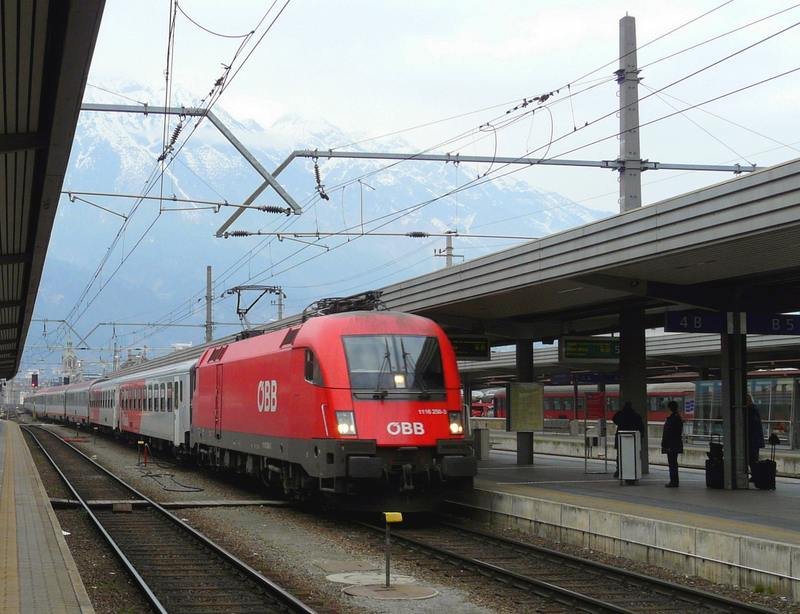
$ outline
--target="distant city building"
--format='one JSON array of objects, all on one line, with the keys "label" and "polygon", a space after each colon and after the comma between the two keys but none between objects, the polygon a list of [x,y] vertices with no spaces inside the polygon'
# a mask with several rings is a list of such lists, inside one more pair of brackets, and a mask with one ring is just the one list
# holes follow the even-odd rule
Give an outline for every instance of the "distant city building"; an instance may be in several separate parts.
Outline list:
[{"label": "distant city building", "polygon": [[62,379],[63,383],[69,383],[81,381],[83,377],[81,361],[76,354],[71,341],[67,341],[66,346],[62,353]]}]

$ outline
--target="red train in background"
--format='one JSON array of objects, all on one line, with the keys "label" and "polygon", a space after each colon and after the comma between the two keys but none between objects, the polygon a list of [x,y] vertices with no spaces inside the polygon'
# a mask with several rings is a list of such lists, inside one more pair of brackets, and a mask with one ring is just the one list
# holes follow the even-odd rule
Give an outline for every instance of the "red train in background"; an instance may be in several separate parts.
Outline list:
[{"label": "red train in background", "polygon": [[[544,419],[579,420],[585,418],[592,420],[602,418],[604,410],[606,419],[611,419],[620,406],[619,401],[619,386],[615,384],[607,384],[605,392],[598,392],[595,385],[578,385],[577,405],[574,386],[554,386],[546,385],[544,389]],[[647,384],[648,410],[648,421],[663,422],[669,413],[667,403],[673,400],[678,403],[679,410],[686,420],[691,420],[694,414],[695,386],[694,382],[666,382]],[[473,399],[470,412],[472,417],[506,417],[507,395],[505,388],[495,388],[482,391],[481,397]]]},{"label": "red train in background", "polygon": [[324,493],[362,508],[392,504],[406,510],[430,508],[449,490],[469,487],[478,468],[470,443],[464,439],[464,415],[460,403],[460,380],[453,348],[441,328],[428,319],[403,313],[383,311],[352,311],[312,317],[298,325],[207,348],[198,359],[143,365],[130,373],[39,391],[24,402],[35,414],[70,423],[87,423],[123,436],[136,437],[202,464],[250,474],[298,499]]}]

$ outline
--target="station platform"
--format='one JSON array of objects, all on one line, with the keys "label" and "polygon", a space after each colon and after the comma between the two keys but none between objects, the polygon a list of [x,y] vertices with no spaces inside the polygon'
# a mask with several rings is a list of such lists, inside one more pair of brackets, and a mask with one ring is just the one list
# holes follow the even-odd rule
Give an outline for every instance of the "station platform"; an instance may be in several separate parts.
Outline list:
[{"label": "station platform", "polygon": [[94,611],[45,490],[19,427],[15,422],[0,420],[0,613],[73,613],[88,614]]},{"label": "station platform", "polygon": [[501,528],[507,528],[666,568],[691,576],[698,576],[717,583],[771,591],[800,600],[800,480],[778,477],[776,491],[746,490],[714,490],[706,488],[704,471],[680,468],[680,488],[664,488],[668,478],[667,468],[651,465],[649,474],[633,485],[622,484],[613,475],[615,462],[589,461],[585,467],[584,459],[535,454],[533,465],[516,466],[516,453],[494,450],[487,460],[480,461],[474,490],[450,502],[460,513]]}]

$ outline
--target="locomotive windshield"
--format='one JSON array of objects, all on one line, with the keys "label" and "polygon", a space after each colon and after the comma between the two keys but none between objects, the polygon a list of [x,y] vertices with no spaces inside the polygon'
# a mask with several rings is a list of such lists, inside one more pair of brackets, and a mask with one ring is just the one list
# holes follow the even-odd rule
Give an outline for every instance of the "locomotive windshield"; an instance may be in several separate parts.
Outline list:
[{"label": "locomotive windshield", "polygon": [[361,335],[359,336],[345,336],[343,340],[348,364],[351,388],[358,391],[368,391],[381,398],[398,393],[423,393],[428,394],[432,391],[442,392],[444,388],[444,380],[441,356],[438,341],[435,337],[403,335]]}]

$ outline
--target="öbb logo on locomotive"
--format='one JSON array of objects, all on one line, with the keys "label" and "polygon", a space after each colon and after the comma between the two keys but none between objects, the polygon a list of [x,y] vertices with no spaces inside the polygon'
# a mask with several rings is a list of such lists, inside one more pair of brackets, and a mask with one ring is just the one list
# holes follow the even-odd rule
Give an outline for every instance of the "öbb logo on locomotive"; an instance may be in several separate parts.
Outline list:
[{"label": "\u00f6bb logo on locomotive", "polygon": [[270,412],[277,412],[277,392],[278,386],[276,380],[262,380],[258,382],[257,393],[257,404],[259,413]]},{"label": "\u00f6bb logo on locomotive", "polygon": [[424,435],[425,433],[424,424],[420,422],[389,422],[387,425],[387,431],[390,435],[395,436],[402,434],[405,435]]}]

